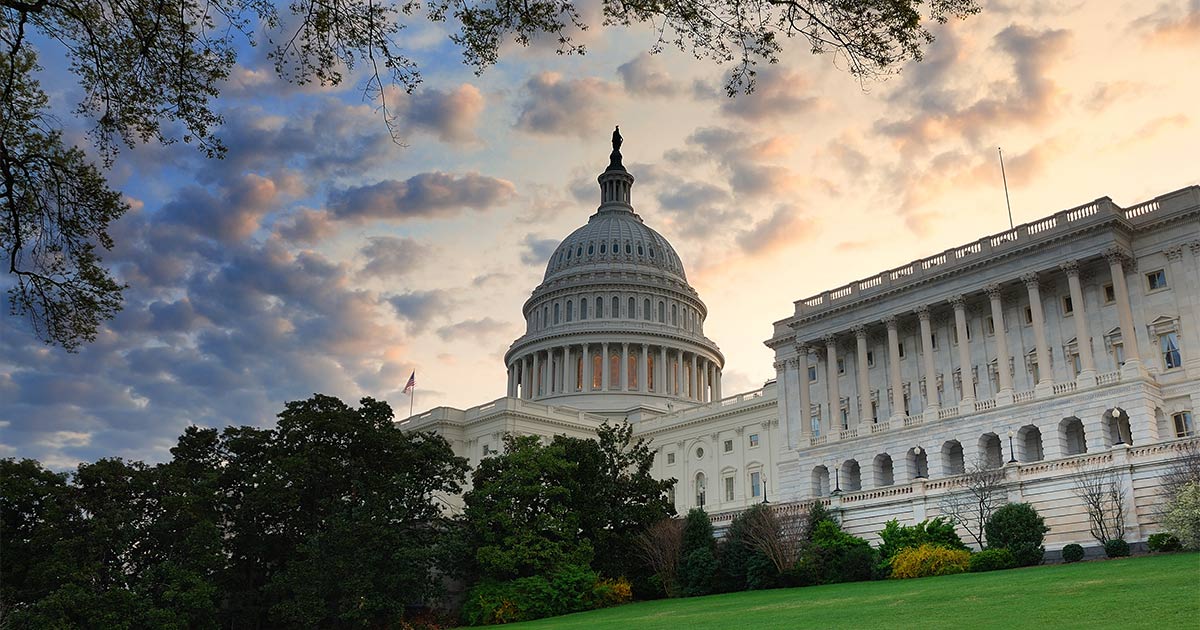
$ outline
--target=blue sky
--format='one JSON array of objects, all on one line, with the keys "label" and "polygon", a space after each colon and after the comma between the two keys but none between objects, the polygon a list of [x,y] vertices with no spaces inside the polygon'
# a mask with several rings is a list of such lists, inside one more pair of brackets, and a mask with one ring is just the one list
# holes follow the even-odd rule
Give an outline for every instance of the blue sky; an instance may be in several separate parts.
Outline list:
[{"label": "blue sky", "polygon": [[[995,146],[1004,146],[1015,219],[1023,222],[1106,195],[1125,206],[1197,182],[1200,87],[1183,72],[1200,61],[1200,1],[1181,2],[984,2],[982,14],[939,29],[925,60],[888,79],[860,85],[833,56],[811,56],[800,42],[790,42],[780,64],[763,69],[756,93],[729,100],[720,90],[726,69],[671,51],[652,56],[650,31],[594,28],[583,34],[587,55],[562,57],[550,45],[505,46],[499,64],[476,77],[436,25],[417,25],[404,36],[426,79],[414,95],[389,94],[405,146],[393,144],[374,103],[363,101],[359,74],[337,88],[295,87],[275,79],[260,47],[246,52],[217,104],[227,121],[219,133],[231,150],[224,160],[207,160],[187,144],[143,146],[120,154],[109,176],[133,207],[111,230],[118,244],[105,258],[130,285],[124,310],[81,352],[71,355],[36,341],[20,318],[0,318],[0,456],[33,457],[59,469],[105,456],[161,461],[186,425],[271,424],[284,402],[322,392],[349,399],[374,395],[406,413],[409,401],[400,391],[413,369],[418,375],[417,407],[473,406],[504,393],[503,351],[522,331],[520,306],[540,279],[550,250],[594,211],[613,124],[621,124],[638,212],[675,245],[710,312],[705,332],[726,352],[726,394],[757,387],[773,375],[771,355],[761,343],[796,300],[1007,227]],[[53,58],[46,57],[43,81],[58,107],[69,108],[79,94]]]}]

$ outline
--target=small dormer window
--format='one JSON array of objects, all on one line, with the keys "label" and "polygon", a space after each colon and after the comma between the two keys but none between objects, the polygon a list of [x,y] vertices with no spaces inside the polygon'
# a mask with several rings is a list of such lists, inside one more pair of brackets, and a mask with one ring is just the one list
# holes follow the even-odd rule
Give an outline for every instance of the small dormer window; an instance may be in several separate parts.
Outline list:
[{"label": "small dormer window", "polygon": [[632,248],[631,244],[628,240],[625,245],[625,253],[628,254],[632,254]]},{"label": "small dormer window", "polygon": [[649,254],[650,258],[655,258],[654,248],[651,246],[647,249],[649,249]]},{"label": "small dormer window", "polygon": [[638,248],[638,255],[640,256],[644,256],[644,250],[642,244],[639,243]]},{"label": "small dormer window", "polygon": [[594,254],[594,245],[590,243],[589,244],[588,251],[588,255],[590,256]]},{"label": "small dormer window", "polygon": [[611,250],[614,254],[614,255],[618,253],[620,249],[618,240],[617,242],[615,239],[612,243]]},{"label": "small dormer window", "polygon": [[566,252],[566,259],[569,261],[571,257],[572,253],[570,249],[567,249]]},{"label": "small dormer window", "polygon": [[582,244],[577,248],[576,255],[577,257],[581,257],[583,254]]},{"label": "small dormer window", "polygon": [[606,253],[606,243],[602,242],[600,245],[600,252],[602,255]]}]

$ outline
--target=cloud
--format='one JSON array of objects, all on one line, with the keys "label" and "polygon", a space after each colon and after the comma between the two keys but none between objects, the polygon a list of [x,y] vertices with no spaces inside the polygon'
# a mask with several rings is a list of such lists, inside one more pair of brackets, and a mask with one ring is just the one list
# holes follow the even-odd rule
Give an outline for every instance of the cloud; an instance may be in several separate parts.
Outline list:
[{"label": "cloud", "polygon": [[1112,82],[1100,83],[1086,99],[1083,104],[1089,111],[1096,112],[1105,110],[1115,102],[1140,93],[1145,90],[1145,85],[1138,82],[1120,80]]},{"label": "cloud", "polygon": [[449,91],[430,88],[419,89],[406,104],[407,110],[402,113],[403,124],[413,129],[431,132],[444,142],[458,144],[463,144],[478,141],[475,131],[480,115],[487,104],[480,90],[471,84],[463,84]]},{"label": "cloud", "polygon": [[814,235],[813,225],[796,207],[789,205],[780,205],[769,217],[759,222],[752,227],[737,234],[736,241],[741,250],[750,256],[766,255],[795,243],[811,239]]},{"label": "cloud", "polygon": [[257,230],[264,215],[276,207],[280,192],[273,180],[250,173],[232,181],[230,185],[218,187],[219,194],[213,195],[209,190],[195,186],[185,188],[162,210],[167,220],[187,226],[197,233],[222,242],[243,241]]},{"label": "cloud", "polygon": [[425,260],[430,254],[431,248],[410,238],[384,236],[368,237],[367,244],[358,251],[367,260],[360,271],[360,275],[381,278],[397,278],[405,276],[422,266]]},{"label": "cloud", "polygon": [[760,123],[784,117],[797,117],[813,111],[821,104],[821,99],[812,92],[813,87],[810,82],[798,73],[784,69],[778,66],[770,66],[759,71],[755,80],[756,84],[754,91],[748,94],[739,94],[725,99],[720,108],[723,114],[751,122]]},{"label": "cloud", "polygon": [[1190,0],[1185,3],[1163,3],[1152,12],[1138,18],[1132,22],[1131,27],[1136,31],[1140,31],[1144,39],[1150,43],[1167,46],[1189,46],[1194,47],[1200,44],[1200,0]]},{"label": "cloud", "polygon": [[673,79],[660,58],[647,52],[642,52],[634,58],[618,67],[617,71],[627,92],[634,95],[657,97],[669,97],[678,94],[681,89],[680,84]]},{"label": "cloud", "polygon": [[467,338],[482,342],[486,341],[495,335],[508,329],[509,325],[485,316],[484,318],[467,320],[441,327],[437,331],[438,336],[448,342]]},{"label": "cloud", "polygon": [[374,184],[331,191],[328,201],[329,209],[337,219],[359,222],[372,219],[399,220],[418,218],[443,218],[455,216],[467,208],[484,211],[508,202],[516,195],[515,186],[508,181],[474,173],[457,175],[443,172],[429,172],[416,175],[404,181],[386,180]]},{"label": "cloud", "polygon": [[392,307],[397,316],[406,321],[411,334],[421,334],[434,319],[447,317],[451,304],[448,292],[441,290],[429,290],[427,291],[414,291],[388,297],[387,301]]},{"label": "cloud", "polygon": [[306,209],[289,216],[274,226],[275,232],[284,239],[290,242],[310,245],[332,236],[336,231],[336,226],[327,212],[316,210]]},{"label": "cloud", "polygon": [[521,261],[528,265],[536,266],[545,265],[557,247],[560,241],[556,239],[543,239],[534,234],[527,234],[521,241],[522,250],[520,257]]},{"label": "cloud", "polygon": [[561,74],[553,72],[541,72],[530,78],[524,86],[524,98],[516,124],[517,129],[532,133],[547,135],[573,135],[582,137],[592,135],[601,127],[606,126],[607,100],[613,89],[611,85],[597,78],[565,79]]}]

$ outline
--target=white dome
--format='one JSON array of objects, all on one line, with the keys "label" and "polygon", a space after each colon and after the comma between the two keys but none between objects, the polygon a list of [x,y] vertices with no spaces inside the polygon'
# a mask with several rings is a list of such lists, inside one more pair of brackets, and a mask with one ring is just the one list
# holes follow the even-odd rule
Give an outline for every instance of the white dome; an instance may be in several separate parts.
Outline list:
[{"label": "white dome", "polygon": [[562,241],[548,261],[544,281],[566,274],[590,271],[589,267],[601,267],[608,272],[625,264],[632,267],[650,267],[675,276],[686,283],[686,276],[680,259],[668,241],[654,230],[645,225],[640,217],[633,212],[611,211],[598,212],[591,217],[588,223],[576,230]]}]

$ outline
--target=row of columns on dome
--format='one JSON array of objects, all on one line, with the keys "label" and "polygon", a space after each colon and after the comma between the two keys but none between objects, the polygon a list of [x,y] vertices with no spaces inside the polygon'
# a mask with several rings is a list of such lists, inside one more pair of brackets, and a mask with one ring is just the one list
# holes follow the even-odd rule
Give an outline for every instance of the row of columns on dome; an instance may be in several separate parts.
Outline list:
[{"label": "row of columns on dome", "polygon": [[531,400],[553,396],[590,392],[627,392],[660,394],[704,403],[721,399],[721,370],[719,364],[704,355],[676,348],[624,342],[567,345],[535,351],[512,360],[508,368],[508,396]]},{"label": "row of columns on dome", "polygon": [[1026,464],[1102,451],[1110,448],[1133,445],[1128,413],[1119,408],[1111,408],[1098,418],[1089,418],[1087,422],[1076,416],[1069,416],[1044,427],[1029,423],[1005,434],[995,431],[984,432],[976,438],[947,438],[932,451],[919,446],[909,448],[901,454],[893,452],[848,454],[842,458],[825,461],[814,465],[811,472],[814,496],[825,496],[836,490],[851,492],[913,482],[922,479],[956,476],[965,473],[974,461],[985,469],[996,469],[1012,464]]},{"label": "row of columns on dome", "polygon": [[[803,341],[795,343],[797,357],[775,363],[779,382],[784,383],[781,398],[798,394],[796,410],[788,410],[789,420],[798,419],[801,438],[813,438],[813,429],[808,418],[798,416],[800,410],[812,410],[807,356],[811,353],[824,356],[828,401],[838,401],[838,405],[825,405],[820,416],[819,433],[826,436],[832,429],[850,430],[879,421],[871,415],[867,352],[870,325],[854,326],[851,331],[856,341],[857,389],[857,414],[843,413],[839,388],[838,343],[842,335],[826,334],[819,343]],[[1113,248],[1104,253],[1112,276],[1125,359],[1122,371],[1139,373],[1142,369],[1124,267],[1131,258],[1124,250]],[[967,333],[966,307],[971,294],[960,294],[947,299],[953,309],[955,330],[959,341],[957,362],[964,379],[958,406],[966,412],[974,411],[975,393],[966,377],[971,373],[970,344],[974,343]],[[883,318],[889,357],[888,380],[890,420],[906,417],[903,388],[900,371],[899,313]],[[940,303],[919,306],[915,311],[919,326],[923,357],[921,368],[927,382],[925,413],[936,415],[940,408],[936,388],[938,374],[935,363],[930,310]],[[1019,277],[1028,294],[1036,347],[1037,365],[1051,366],[1037,271]],[[1003,283],[992,283],[985,288],[994,327],[991,348],[997,366],[1010,365],[1009,348],[1004,325]],[[1068,261],[1059,267],[1068,279],[1077,340],[1089,340],[1088,319],[1080,281],[1080,267],[1078,261]],[[1077,380],[1081,387],[1096,385],[1096,369],[1090,343],[1078,343],[1080,369]],[[995,399],[997,404],[1011,404],[1014,398],[1012,375],[1008,369],[998,369],[999,390]],[[1037,381],[1034,392],[1038,398],[1053,394],[1053,370],[1037,370]]]}]

